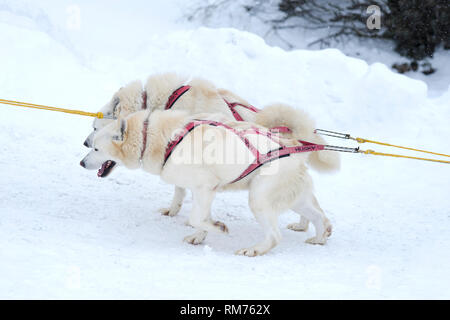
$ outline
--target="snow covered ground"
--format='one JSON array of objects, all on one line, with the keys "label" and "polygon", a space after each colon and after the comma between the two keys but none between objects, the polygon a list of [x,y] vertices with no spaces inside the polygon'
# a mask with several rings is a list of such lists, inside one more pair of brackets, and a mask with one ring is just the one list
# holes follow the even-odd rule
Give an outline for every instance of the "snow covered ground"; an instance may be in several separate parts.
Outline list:
[{"label": "snow covered ground", "polygon": [[[174,218],[162,216],[156,211],[170,202],[173,188],[147,173],[120,168],[104,181],[77,165],[87,150],[81,145],[89,131],[92,119],[0,105],[0,298],[128,298],[209,299],[414,298],[450,298],[450,166],[442,164],[343,153],[342,172],[330,176],[313,173],[318,199],[334,225],[334,232],[326,246],[312,246],[303,242],[314,232],[296,233],[286,229],[286,225],[299,219],[294,213],[285,213],[280,220],[283,238],[281,244],[265,256],[254,258],[234,256],[234,251],[257,242],[263,234],[247,206],[245,192],[219,194],[213,206],[213,216],[229,225],[230,235],[209,235],[204,245],[192,246],[182,242],[182,237],[193,232],[185,223],[191,204],[189,196],[179,216]],[[109,1],[80,2],[81,24],[72,21],[66,26],[62,16],[74,13],[68,2],[0,2],[0,98],[97,111],[121,85],[135,79],[145,79],[150,73],[172,71],[206,78],[245,97],[256,106],[281,101],[306,110],[314,116],[318,127],[375,139],[448,153],[450,149],[450,79],[443,79],[442,92],[430,98],[426,83],[394,73],[385,65],[348,57],[334,49],[318,51],[296,50],[288,52],[268,45],[256,35],[231,29],[191,29],[176,23],[179,7],[175,0],[168,5],[135,3],[129,8],[122,1],[109,8]],[[329,143],[348,145],[342,141],[329,139]],[[361,146],[381,151],[380,146]]]},{"label": "snow covered ground", "polygon": [[[284,16],[278,9],[279,0],[192,0],[185,4],[184,16],[190,18],[193,26],[207,26],[212,28],[225,27],[231,27],[254,33],[264,38],[268,44],[278,46],[287,49],[303,49],[314,50],[323,49],[319,43],[313,44],[319,39],[326,37],[336,31],[327,28],[315,29],[307,22],[290,18],[285,25],[293,25],[300,24],[309,27],[302,30],[298,28],[290,28],[274,30],[270,21],[284,18]],[[393,41],[351,38],[342,37],[337,41],[331,41],[329,45],[340,50],[348,56],[355,57],[362,59],[370,64],[380,62],[390,67],[395,63],[411,62],[406,58],[401,56],[394,51],[395,44]],[[432,59],[428,58],[419,63],[430,62],[437,71],[427,76],[418,71],[404,73],[408,77],[424,81],[429,86],[428,94],[433,97],[438,96],[448,89],[450,74],[449,51],[438,47]],[[381,14],[381,25],[384,25],[385,17]],[[249,12],[248,8],[252,8]]]}]

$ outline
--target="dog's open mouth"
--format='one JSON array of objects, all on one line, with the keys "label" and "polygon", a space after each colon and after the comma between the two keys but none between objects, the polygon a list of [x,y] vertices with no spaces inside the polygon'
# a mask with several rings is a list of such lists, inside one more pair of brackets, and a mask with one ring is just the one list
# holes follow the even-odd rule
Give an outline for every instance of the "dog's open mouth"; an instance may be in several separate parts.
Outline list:
[{"label": "dog's open mouth", "polygon": [[103,178],[107,177],[111,172],[114,167],[115,167],[116,164],[117,163],[111,160],[107,160],[109,161],[104,162],[101,167],[98,171],[97,175],[98,177]]}]

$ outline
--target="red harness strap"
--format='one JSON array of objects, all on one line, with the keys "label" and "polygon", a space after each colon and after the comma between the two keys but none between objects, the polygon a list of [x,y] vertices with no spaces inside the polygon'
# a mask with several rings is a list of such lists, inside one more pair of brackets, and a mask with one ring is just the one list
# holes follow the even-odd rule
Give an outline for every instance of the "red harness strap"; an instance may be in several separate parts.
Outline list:
[{"label": "red harness strap", "polygon": [[[228,106],[234,117],[237,121],[244,121],[244,120],[240,114],[235,110],[236,106],[240,106],[245,108],[253,112],[257,113],[261,111],[261,110],[251,105],[245,105],[237,102],[231,103],[225,99],[224,100]],[[272,128],[269,130],[279,133],[290,133],[291,129],[285,126],[279,126],[277,127]]]},{"label": "red harness strap", "polygon": [[298,141],[304,145],[300,146],[293,146],[289,147],[282,145],[279,149],[270,151],[265,154],[261,154],[258,150],[244,135],[252,133],[263,135],[275,142],[280,144],[278,137],[270,132],[262,132],[257,128],[253,128],[245,130],[239,131],[227,125],[216,121],[206,120],[195,120],[197,121],[190,122],[183,128],[183,132],[174,140],[173,140],[167,145],[163,163],[163,167],[175,148],[184,138],[187,134],[200,125],[208,125],[220,127],[223,127],[231,131],[241,139],[254,156],[255,160],[242,174],[231,182],[232,183],[239,181],[263,165],[274,160],[289,156],[294,153],[309,152],[323,150],[325,146],[299,140]]},{"label": "red harness strap", "polygon": [[289,128],[285,126],[276,126],[278,127],[274,127],[270,129],[269,130],[276,133],[289,133],[293,131]]},{"label": "red harness strap", "polygon": [[148,92],[144,91],[142,93],[142,101],[141,108],[142,110],[146,110],[147,108],[147,93]]},{"label": "red harness strap", "polygon": [[[238,105],[249,110],[256,113],[260,112],[261,110],[251,105],[245,105],[241,103],[237,102],[232,103],[223,98],[223,99],[228,106],[234,117],[238,121],[244,121],[241,115],[235,109]],[[165,110],[171,109],[178,99],[192,87],[186,84],[186,86],[182,86],[174,91],[169,98],[165,106]],[[279,126],[269,129],[272,131],[279,133],[287,133],[291,132],[291,129],[285,126]],[[145,94],[145,98],[143,97],[144,104],[142,109],[146,109],[146,99],[147,93],[144,91],[143,95]]]},{"label": "red harness strap", "polygon": [[234,117],[237,121],[244,121],[244,120],[239,113],[235,110],[236,106],[240,106],[245,108],[251,111],[256,113],[260,112],[260,109],[250,105],[248,106],[237,102],[231,103],[225,99],[223,99],[229,107]]},{"label": "red harness strap", "polygon": [[[237,102],[232,103],[228,101],[225,98],[223,99],[228,106],[234,117],[238,121],[244,121],[243,117],[235,110],[236,106],[240,106],[249,110],[256,113],[260,112],[261,110],[251,105],[245,105],[241,103]],[[165,106],[165,110],[171,109],[178,99],[192,87],[186,84],[186,86],[182,86],[174,91],[169,98]],[[292,132],[291,129],[285,126],[279,126],[269,129],[272,131],[279,133],[288,133]],[[144,90],[143,97],[143,105],[142,109],[146,109],[146,102],[147,94]]]},{"label": "red harness strap", "polygon": [[143,147],[141,149],[141,154],[140,159],[142,160],[143,157],[146,150],[147,142],[148,125],[149,123],[148,119],[145,121],[144,121],[142,133],[143,137]]},{"label": "red harness strap", "polygon": [[187,86],[182,86],[174,91],[168,99],[168,100],[165,106],[165,110],[172,108],[172,107],[179,98],[191,88],[191,86],[185,85]]}]

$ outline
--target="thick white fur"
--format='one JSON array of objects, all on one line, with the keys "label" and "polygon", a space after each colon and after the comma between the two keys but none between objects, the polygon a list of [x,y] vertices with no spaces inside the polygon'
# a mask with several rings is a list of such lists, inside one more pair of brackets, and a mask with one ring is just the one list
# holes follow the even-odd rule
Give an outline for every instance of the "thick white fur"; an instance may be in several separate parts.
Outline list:
[{"label": "thick white fur", "polygon": [[[163,110],[168,99],[172,92],[183,85],[190,85],[191,89],[178,99],[172,110],[184,110],[191,114],[202,113],[220,113],[232,119],[232,114],[224,101],[224,97],[230,102],[238,102],[249,106],[247,101],[226,89],[218,89],[209,81],[198,78],[191,79],[172,73],[151,75],[144,86],[147,93],[147,105],[150,110]],[[326,144],[325,140],[318,135],[314,134],[314,122],[306,112],[281,103],[276,103],[265,107],[258,114],[239,106],[235,108],[241,115],[245,121],[253,122],[268,128],[280,126],[286,126],[292,130],[292,134],[282,134],[286,137],[309,141],[315,143]],[[130,114],[141,110],[143,89],[140,81],[134,81],[122,88],[116,93],[108,104],[103,107],[101,111],[105,114],[123,118]],[[307,163],[314,169],[324,172],[338,171],[340,165],[340,158],[338,153],[329,151],[311,152]],[[112,121],[107,119],[95,119],[94,128],[100,129]],[[91,140],[93,135],[89,135]]]},{"label": "thick white fur", "polygon": [[142,82],[137,80],[132,82],[121,88],[116,92],[108,103],[103,107],[100,110],[107,118],[100,119],[96,118],[93,123],[93,127],[94,129],[85,141],[85,145],[92,148],[94,136],[96,131],[101,129],[113,121],[109,117],[119,118],[128,116],[128,115],[140,110],[142,105]]},{"label": "thick white fur", "polygon": [[[188,154],[192,151],[203,152],[212,145],[225,146],[227,154],[249,152],[248,148],[236,137],[237,144],[229,148],[225,141],[224,128],[203,125],[196,128],[188,135],[191,139],[185,138],[177,145],[167,163],[163,166],[165,148],[177,130],[193,119],[206,118],[223,122],[225,118],[221,115],[208,114],[191,116],[187,112],[175,111],[142,111],[133,114],[126,118],[126,127],[122,128],[117,124],[111,124],[102,129],[93,139],[97,151],[92,151],[83,161],[90,167],[94,167],[103,161],[112,160],[131,169],[142,167],[145,171],[159,175],[168,183],[191,190],[193,194],[193,207],[189,217],[189,222],[197,231],[184,239],[191,244],[201,243],[209,231],[227,233],[227,227],[221,222],[213,221],[210,214],[212,202],[216,192],[226,189],[245,188],[249,190],[249,205],[257,220],[263,228],[265,235],[262,241],[251,247],[239,250],[235,253],[250,256],[262,255],[278,244],[281,238],[277,220],[279,214],[290,209],[302,214],[315,225],[316,236],[306,241],[315,244],[324,244],[331,232],[331,225],[318,204],[312,192],[312,181],[305,165],[307,153],[296,154],[272,162],[279,169],[271,174],[265,174],[259,169],[236,184],[230,184],[248,165],[253,160],[250,156],[247,163],[224,164],[219,162],[205,163],[180,162],[175,160],[180,154]],[[140,160],[143,142],[143,122],[149,117],[150,121],[147,137],[147,145],[142,159]],[[255,124],[244,122],[226,121],[226,124],[238,130],[243,130],[255,126]],[[280,142],[286,145],[300,145],[295,139],[280,138]],[[121,141],[114,140],[123,128],[125,133]],[[211,141],[205,137],[212,131],[217,139]],[[191,148],[195,143],[201,143],[201,149]]]},{"label": "thick white fur", "polygon": [[[267,128],[273,128],[279,126],[285,126],[291,129],[293,133],[287,133],[283,135],[286,137],[293,138],[319,144],[326,144],[326,142],[321,136],[314,133],[315,123],[307,113],[302,110],[295,109],[285,104],[277,103],[265,107],[262,111],[256,114],[254,122]],[[340,158],[338,153],[330,151],[322,151],[318,152],[311,152],[307,163],[315,170],[323,172],[333,172],[339,170],[340,166]]]},{"label": "thick white fur", "polygon": [[[178,99],[171,110],[185,110],[188,114],[209,113],[220,113],[228,119],[234,120],[233,116],[224,100],[241,103],[248,106],[249,103],[235,94],[225,89],[217,89],[211,82],[197,78],[191,79],[172,73],[165,73],[150,76],[144,86],[147,93],[147,106],[150,111],[163,110],[168,99],[172,92],[183,85],[190,85],[191,89]],[[252,122],[267,128],[271,128],[279,126],[288,126],[293,132],[282,135],[285,137],[303,140],[321,144],[327,143],[322,137],[313,133],[314,129],[314,121],[303,111],[284,104],[273,104],[264,108],[258,114],[239,106],[235,108],[245,121]],[[119,90],[101,111],[106,114],[121,118],[141,110],[143,89],[140,81],[134,81]],[[313,169],[324,172],[336,171],[340,167],[339,154],[335,152],[325,151],[307,153],[308,158],[307,162]],[[179,212],[186,192],[178,186],[175,189],[175,194],[170,207],[159,209],[165,215],[174,216]],[[304,216],[299,223],[287,226],[292,230],[299,231],[306,230],[308,223]],[[108,124],[113,120],[104,119],[94,121],[94,128],[100,129]],[[92,146],[94,132],[86,139],[86,144]]]}]

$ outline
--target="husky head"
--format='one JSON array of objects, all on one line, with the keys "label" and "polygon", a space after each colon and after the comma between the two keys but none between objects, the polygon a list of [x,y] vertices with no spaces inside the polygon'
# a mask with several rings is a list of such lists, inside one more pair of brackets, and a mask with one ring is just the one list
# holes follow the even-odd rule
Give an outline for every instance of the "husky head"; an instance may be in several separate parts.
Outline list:
[{"label": "husky head", "polygon": [[135,112],[141,109],[143,101],[142,100],[142,83],[139,81],[134,81],[121,88],[114,94],[112,98],[100,111],[108,118],[98,119],[96,118],[93,123],[93,131],[88,136],[84,142],[84,145],[89,148],[93,148],[93,143],[96,133],[115,120],[110,118],[124,118],[130,114]]},{"label": "husky head", "polygon": [[[140,166],[140,162],[142,143],[142,122],[138,113],[124,119],[119,119],[109,124],[94,134],[92,149],[80,163],[81,166],[89,170],[93,170],[98,169],[97,177],[105,178],[119,165],[123,165],[130,169],[135,169]],[[148,113],[146,111],[142,111],[143,115]]]}]

